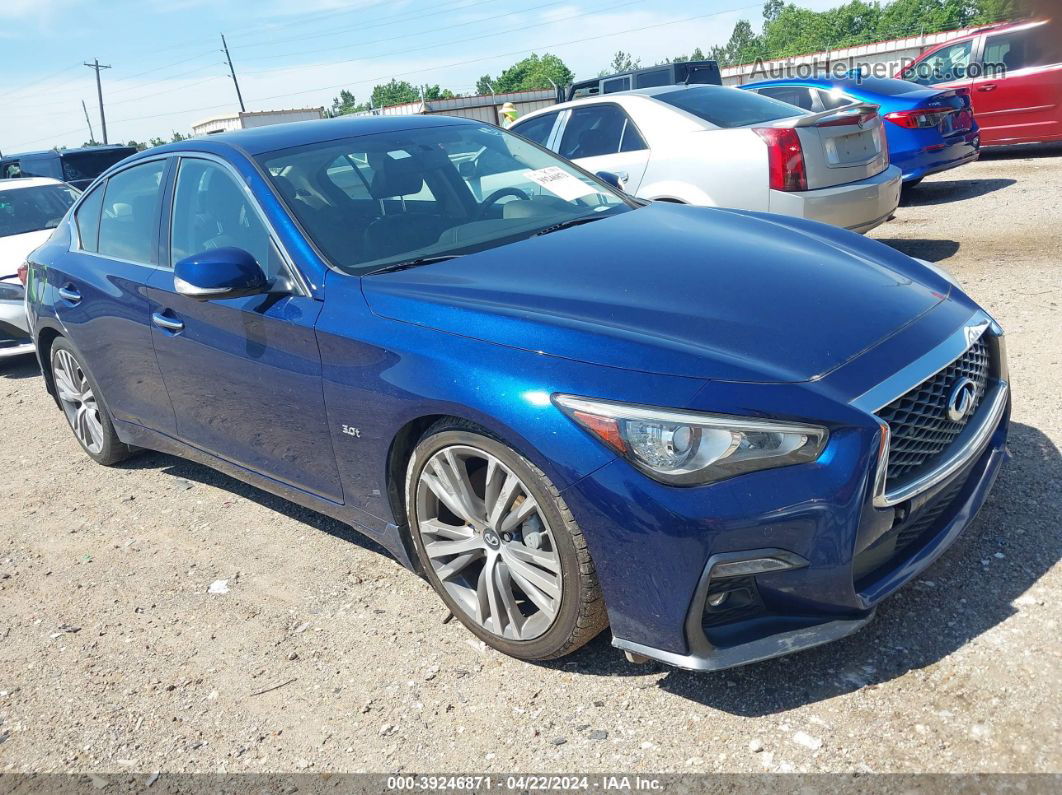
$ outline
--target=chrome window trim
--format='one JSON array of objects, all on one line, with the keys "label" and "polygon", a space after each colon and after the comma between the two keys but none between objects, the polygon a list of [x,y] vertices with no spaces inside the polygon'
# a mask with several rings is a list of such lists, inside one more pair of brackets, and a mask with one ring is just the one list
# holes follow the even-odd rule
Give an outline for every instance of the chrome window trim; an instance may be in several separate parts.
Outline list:
[{"label": "chrome window trim", "polygon": [[[166,161],[173,156],[169,154],[164,154],[156,157],[148,157],[138,160],[112,172],[105,172],[97,177],[81,194],[68,211],[67,221],[72,227],[71,246],[68,250],[72,253],[78,253],[130,264],[156,269],[166,269],[152,263],[129,260],[83,249],[80,231],[76,216],[86,197],[98,190],[102,190],[105,201],[107,184],[112,177],[130,169],[158,161]],[[164,193],[165,185],[160,183],[160,192]],[[165,166],[163,174],[165,177]]]},{"label": "chrome window trim", "polygon": [[[183,160],[192,159],[205,160],[221,166],[233,178],[267,231],[271,241],[281,257],[283,266],[287,272],[295,293],[305,297],[312,297],[312,293],[300,269],[296,267],[288,251],[242,175],[226,160],[210,153],[189,151],[172,153],[178,160],[173,182],[173,188],[168,217],[166,218],[165,229],[167,236],[167,250],[169,250],[172,233],[173,214],[181,168]],[[164,269],[172,272],[174,266],[168,265]]]},{"label": "chrome window trim", "polygon": [[[878,508],[887,508],[912,498],[945,480],[959,470],[981,451],[1005,411],[1009,397],[1009,378],[1003,329],[983,311],[977,311],[964,325],[933,349],[852,401],[851,405],[870,414],[881,429],[873,486],[873,505]],[[973,344],[988,333],[996,340],[995,384],[991,382],[982,403],[982,417],[977,425],[966,427],[955,440],[952,451],[931,470],[900,487],[887,491],[886,486],[889,450],[889,425],[878,417],[877,412],[946,368],[966,353]]]}]

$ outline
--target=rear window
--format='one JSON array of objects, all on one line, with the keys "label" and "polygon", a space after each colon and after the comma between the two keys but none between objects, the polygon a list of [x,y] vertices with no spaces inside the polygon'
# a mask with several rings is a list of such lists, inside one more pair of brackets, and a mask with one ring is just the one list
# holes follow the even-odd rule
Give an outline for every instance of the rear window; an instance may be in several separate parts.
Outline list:
[{"label": "rear window", "polygon": [[720,128],[735,128],[806,114],[806,112],[792,105],[747,91],[728,87],[706,85],[657,94],[653,98],[696,116]]},{"label": "rear window", "polygon": [[872,94],[887,96],[898,96],[914,92],[925,91],[924,87],[910,81],[890,78],[878,78],[869,77],[858,80],[837,82],[837,87],[856,89]]},{"label": "rear window", "polygon": [[136,148],[124,147],[120,149],[111,149],[95,152],[61,153],[62,171],[62,179],[69,182],[92,180],[108,168],[136,152]]}]

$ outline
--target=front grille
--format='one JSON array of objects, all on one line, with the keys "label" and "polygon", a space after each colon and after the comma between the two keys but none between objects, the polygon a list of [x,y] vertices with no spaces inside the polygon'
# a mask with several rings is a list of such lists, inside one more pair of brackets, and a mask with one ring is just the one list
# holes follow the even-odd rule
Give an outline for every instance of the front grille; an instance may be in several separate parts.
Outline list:
[{"label": "front grille", "polygon": [[869,547],[856,555],[853,561],[853,572],[857,588],[861,588],[884,573],[896,567],[928,543],[946,522],[953,518],[959,495],[968,482],[972,470],[969,465],[927,499],[910,518],[899,522]]},{"label": "front grille", "polygon": [[[958,359],[879,411],[878,416],[890,426],[890,441],[886,485],[887,489],[910,478],[931,467],[967,425],[971,417],[975,416],[986,392],[990,368],[990,354],[983,335]],[[974,408],[958,423],[948,418],[947,405],[950,393],[957,380],[964,377],[972,379],[975,389]]]}]

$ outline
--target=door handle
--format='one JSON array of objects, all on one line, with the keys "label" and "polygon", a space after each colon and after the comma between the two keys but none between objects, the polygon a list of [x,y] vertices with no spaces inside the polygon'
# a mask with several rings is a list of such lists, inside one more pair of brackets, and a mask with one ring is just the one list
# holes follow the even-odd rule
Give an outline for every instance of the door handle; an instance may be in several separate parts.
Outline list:
[{"label": "door handle", "polygon": [[616,173],[616,175],[620,181],[626,183],[629,179],[629,173],[625,171],[621,171]]},{"label": "door handle", "polygon": [[78,290],[71,285],[68,285],[58,288],[58,293],[61,298],[72,304],[78,304],[81,300],[81,295]]},{"label": "door handle", "polygon": [[178,332],[183,330],[184,326],[183,322],[169,317],[159,312],[152,313],[152,320],[155,325],[166,330],[173,332]]},{"label": "door handle", "polygon": [[982,86],[981,86],[976,89],[980,92],[988,92],[996,90],[998,84],[987,84]]}]

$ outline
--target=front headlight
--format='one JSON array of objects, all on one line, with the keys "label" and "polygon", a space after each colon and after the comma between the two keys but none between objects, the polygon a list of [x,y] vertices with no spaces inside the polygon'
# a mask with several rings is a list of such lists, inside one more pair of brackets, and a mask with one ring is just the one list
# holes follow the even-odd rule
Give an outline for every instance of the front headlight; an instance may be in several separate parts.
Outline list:
[{"label": "front headlight", "polygon": [[828,440],[828,431],[823,427],[650,407],[555,394],[552,401],[568,416],[607,445],[623,455],[645,473],[662,482],[678,485],[705,484],[753,471],[813,461],[820,455]]}]

